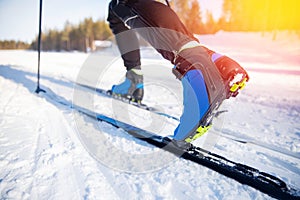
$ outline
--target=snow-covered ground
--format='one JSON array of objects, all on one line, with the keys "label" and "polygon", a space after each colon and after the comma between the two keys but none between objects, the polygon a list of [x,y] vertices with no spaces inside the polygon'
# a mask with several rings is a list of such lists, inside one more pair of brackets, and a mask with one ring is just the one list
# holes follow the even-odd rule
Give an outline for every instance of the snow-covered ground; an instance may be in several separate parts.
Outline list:
[{"label": "snow-covered ground", "polygon": [[[125,73],[120,58],[116,58],[117,52],[115,48],[93,54],[73,53],[42,53],[41,62],[41,88],[47,90],[46,94],[36,94],[37,53],[29,51],[0,51],[0,199],[238,199],[269,199],[270,197],[250,187],[240,184],[209,169],[185,160],[173,157],[149,145],[134,139],[122,130],[113,127],[105,123],[97,122],[77,112],[71,107],[72,103],[103,114],[109,115],[162,135],[171,135],[178,121],[151,114],[131,106],[98,95],[92,91],[80,87],[74,84],[79,82],[107,89],[119,81]],[[199,36],[202,43],[219,52],[226,54],[240,62],[249,72],[250,82],[238,97],[225,102],[222,108],[229,111],[215,121],[215,126],[210,132],[194,143],[239,163],[248,165],[277,176],[300,191],[300,41],[298,37],[280,33],[277,41],[271,41],[272,35],[266,33],[263,38],[260,33],[232,33],[220,32],[215,35]],[[180,82],[174,78],[170,71],[171,66],[150,48],[144,48],[143,53],[143,68],[145,76],[145,103],[177,117],[181,115],[181,89]],[[247,144],[236,142],[231,138],[248,141]],[[57,100],[68,105],[58,104]]]}]

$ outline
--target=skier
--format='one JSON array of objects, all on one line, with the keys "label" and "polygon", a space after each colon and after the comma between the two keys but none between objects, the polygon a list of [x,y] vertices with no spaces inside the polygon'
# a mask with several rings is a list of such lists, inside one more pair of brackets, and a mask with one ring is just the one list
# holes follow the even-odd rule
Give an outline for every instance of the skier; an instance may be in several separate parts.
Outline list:
[{"label": "skier", "polygon": [[175,12],[168,6],[154,0],[112,0],[109,5],[109,14],[107,19],[111,29],[114,34],[126,68],[127,69],[125,81],[112,87],[111,93],[125,97],[137,102],[141,102],[144,93],[143,82],[143,75],[141,71],[141,66],[139,44],[137,36],[133,30],[137,32],[148,42],[167,60],[174,64],[173,73],[182,82],[183,90],[183,101],[184,109],[180,118],[180,122],[174,133],[172,143],[179,147],[189,148],[190,143],[205,133],[211,127],[211,123],[216,111],[222,102],[230,97],[235,97],[249,79],[247,72],[236,62],[228,57],[217,53],[201,45],[198,40],[187,29],[180,20]]}]

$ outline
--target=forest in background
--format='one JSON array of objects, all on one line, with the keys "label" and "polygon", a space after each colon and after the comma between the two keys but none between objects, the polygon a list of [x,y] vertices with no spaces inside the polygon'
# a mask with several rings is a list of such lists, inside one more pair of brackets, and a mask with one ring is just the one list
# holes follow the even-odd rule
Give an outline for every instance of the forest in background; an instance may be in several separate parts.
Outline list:
[{"label": "forest in background", "polygon": [[[300,33],[300,3],[296,0],[288,0],[284,1],[280,0],[224,0],[222,15],[219,19],[214,19],[212,13],[208,11],[201,13],[201,6],[197,0],[171,0],[170,4],[182,21],[190,31],[196,34],[213,34],[221,30],[228,31],[246,31],[273,32],[273,39],[276,39],[276,32],[282,30],[287,30]],[[47,51],[85,51],[95,49],[94,40],[112,40],[112,34],[105,19],[95,21],[91,18],[86,18],[77,25],[66,22],[63,30],[52,29],[44,30],[42,37],[42,50]],[[0,41],[0,49],[37,49],[37,38],[30,44],[19,41]]]}]

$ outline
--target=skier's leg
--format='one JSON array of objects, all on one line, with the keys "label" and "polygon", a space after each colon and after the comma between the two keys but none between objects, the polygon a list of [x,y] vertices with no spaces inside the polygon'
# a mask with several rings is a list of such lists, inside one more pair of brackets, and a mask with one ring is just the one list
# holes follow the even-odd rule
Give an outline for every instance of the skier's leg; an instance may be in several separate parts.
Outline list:
[{"label": "skier's leg", "polygon": [[174,64],[175,55],[174,52],[178,51],[182,46],[191,41],[198,41],[187,29],[184,25],[180,20],[176,13],[169,7],[159,2],[152,0],[139,0],[134,3],[128,4],[127,5],[131,13],[131,17],[126,16],[121,19],[130,27],[134,29],[153,47],[166,59],[170,61]]},{"label": "skier's leg", "polygon": [[140,55],[139,44],[138,39],[134,31],[128,29],[121,19],[112,11],[113,1],[112,1],[109,6],[109,11],[107,20],[111,29],[115,36],[117,44],[124,62],[125,67],[129,70],[133,68],[138,68],[140,69],[141,62],[140,61]]},{"label": "skier's leg", "polygon": [[112,7],[116,3],[112,1],[109,6],[109,14],[107,19],[109,23],[110,27],[112,31],[115,35],[116,41],[127,71],[126,74],[125,81],[119,84],[112,87],[111,92],[115,95],[119,95],[137,102],[141,102],[144,93],[143,84],[143,76],[141,72],[140,52],[138,39],[135,32],[133,30],[129,30],[125,25],[121,19],[112,11]]},{"label": "skier's leg", "polygon": [[[174,12],[168,7],[160,3],[149,0],[140,0],[131,4],[123,5],[125,9],[121,9],[123,14],[121,19],[129,26],[136,29],[138,33],[144,37],[163,57],[171,61],[177,67],[173,70],[178,78],[182,78],[182,82],[184,91],[184,109],[180,123],[174,133],[174,138],[178,141],[190,141],[194,139],[195,134],[203,134],[210,126],[210,116],[219,106],[227,96],[227,92],[225,84],[218,69],[204,47],[199,44],[197,40],[193,36],[185,27]],[[197,79],[192,81],[191,77]],[[191,109],[195,106],[195,110]],[[192,99],[190,96],[194,96]]]},{"label": "skier's leg", "polygon": [[[211,60],[205,49],[200,46],[198,42],[182,23],[179,19],[175,12],[165,5],[154,1],[144,0],[140,0],[135,3],[124,5],[118,8],[115,7],[115,12],[119,12],[122,20],[129,26],[134,29],[167,59],[176,65],[176,69],[183,77],[182,82],[184,93],[184,110],[179,125],[174,133],[176,140],[183,140],[187,137],[194,134],[199,125],[199,123],[207,112],[210,106],[220,92],[224,92],[221,78],[214,64]],[[195,46],[184,49],[182,47],[189,43],[197,44]]]}]

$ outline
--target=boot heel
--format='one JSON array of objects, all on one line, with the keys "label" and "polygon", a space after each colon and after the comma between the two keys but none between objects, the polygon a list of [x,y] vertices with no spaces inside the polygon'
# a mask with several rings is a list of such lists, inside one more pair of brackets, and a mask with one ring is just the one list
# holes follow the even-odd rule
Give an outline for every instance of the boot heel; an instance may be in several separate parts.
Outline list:
[{"label": "boot heel", "polygon": [[136,89],[133,94],[132,97],[134,98],[132,100],[136,102],[140,103],[143,98],[144,94],[144,92],[143,88],[138,88],[140,89]]}]

